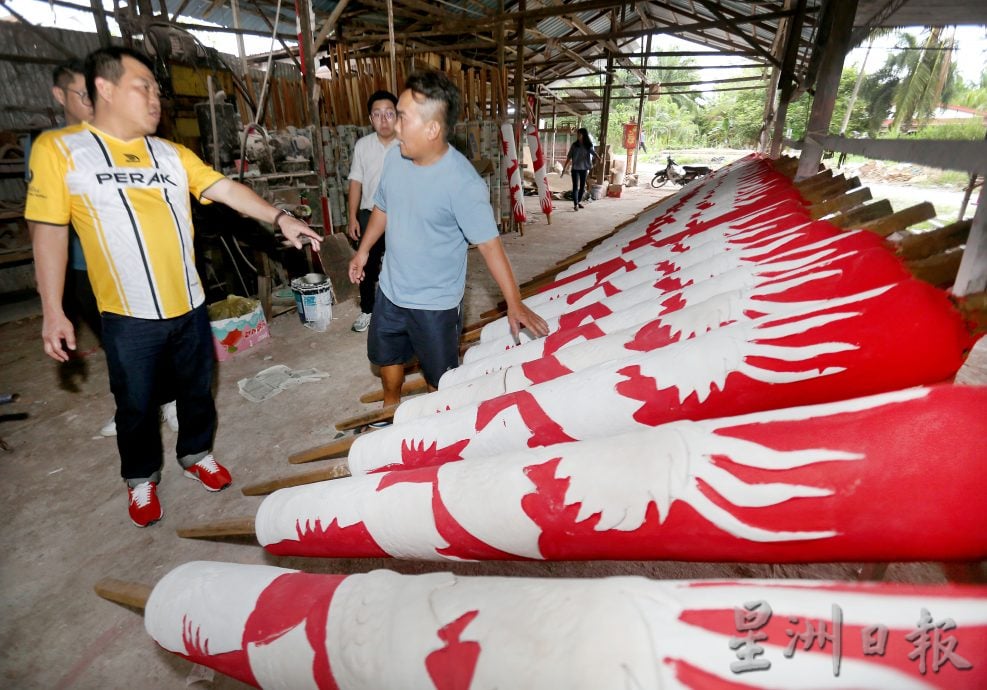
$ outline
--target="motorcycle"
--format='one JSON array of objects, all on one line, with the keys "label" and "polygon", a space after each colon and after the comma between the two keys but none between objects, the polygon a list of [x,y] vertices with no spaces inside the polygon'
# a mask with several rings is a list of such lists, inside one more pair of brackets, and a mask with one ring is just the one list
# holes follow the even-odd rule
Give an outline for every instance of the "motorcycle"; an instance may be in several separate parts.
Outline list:
[{"label": "motorcycle", "polygon": [[693,181],[704,177],[712,172],[711,168],[707,166],[682,166],[678,164],[668,155],[666,167],[657,171],[651,181],[652,188],[660,188],[670,180],[681,186]]}]

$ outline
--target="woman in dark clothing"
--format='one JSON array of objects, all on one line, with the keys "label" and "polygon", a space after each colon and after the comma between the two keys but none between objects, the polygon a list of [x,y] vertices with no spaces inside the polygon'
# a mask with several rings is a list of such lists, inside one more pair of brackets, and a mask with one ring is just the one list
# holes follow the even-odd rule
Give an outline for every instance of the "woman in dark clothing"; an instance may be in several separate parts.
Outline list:
[{"label": "woman in dark clothing", "polygon": [[577,132],[577,138],[570,148],[561,174],[564,175],[566,170],[571,164],[572,174],[574,211],[583,208],[581,201],[585,194],[587,174],[592,167],[593,159],[599,157],[594,148],[589,134],[586,128],[579,128]]}]

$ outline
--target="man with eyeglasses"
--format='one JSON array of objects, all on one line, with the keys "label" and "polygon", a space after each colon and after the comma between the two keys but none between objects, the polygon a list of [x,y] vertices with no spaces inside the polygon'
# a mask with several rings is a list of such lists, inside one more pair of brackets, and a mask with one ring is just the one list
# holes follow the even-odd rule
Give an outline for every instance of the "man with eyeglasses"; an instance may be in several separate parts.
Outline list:
[{"label": "man with eyeglasses", "polygon": [[[397,97],[388,91],[380,90],[371,95],[367,103],[367,109],[374,131],[358,140],[355,145],[349,178],[348,201],[348,236],[358,244],[367,227],[374,205],[374,199],[383,168],[385,155],[397,142],[395,127]],[[365,280],[359,284],[361,313],[352,325],[352,331],[363,332],[369,328],[375,303],[375,293],[385,249],[385,240],[383,236],[371,247],[365,270]]]},{"label": "man with eyeglasses", "polygon": [[[53,84],[51,91],[53,97],[63,109],[65,126],[70,127],[91,120],[93,115],[92,104],[86,91],[83,62],[79,59],[70,59],[56,66],[53,71]],[[69,227],[69,268],[66,307],[85,322],[97,337],[101,339],[100,316],[87,271],[87,267],[78,235]]]}]

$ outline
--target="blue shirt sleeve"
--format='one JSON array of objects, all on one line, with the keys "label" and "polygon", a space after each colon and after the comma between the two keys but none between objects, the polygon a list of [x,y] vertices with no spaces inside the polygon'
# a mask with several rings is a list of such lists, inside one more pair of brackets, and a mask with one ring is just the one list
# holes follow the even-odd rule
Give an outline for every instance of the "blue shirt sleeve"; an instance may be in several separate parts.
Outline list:
[{"label": "blue shirt sleeve", "polygon": [[400,157],[399,146],[395,146],[390,149],[385,156],[382,172],[379,181],[377,189],[374,196],[374,205],[386,213],[387,209],[386,199],[388,182],[390,177],[390,172],[394,167],[392,157],[396,154]]},{"label": "blue shirt sleeve", "polygon": [[468,169],[464,171],[466,181],[460,193],[452,196],[452,209],[458,224],[467,240],[473,244],[481,244],[500,235],[494,218],[487,187],[483,180],[468,163]]}]

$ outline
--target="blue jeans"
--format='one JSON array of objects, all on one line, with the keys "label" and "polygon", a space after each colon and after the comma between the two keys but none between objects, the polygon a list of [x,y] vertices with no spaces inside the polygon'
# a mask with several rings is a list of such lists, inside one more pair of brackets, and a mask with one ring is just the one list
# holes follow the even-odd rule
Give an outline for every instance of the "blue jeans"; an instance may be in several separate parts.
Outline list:
[{"label": "blue jeans", "polygon": [[176,454],[181,467],[189,467],[210,452],[216,427],[216,412],[212,394],[212,381],[214,369],[212,336],[205,304],[184,315],[164,320],[141,319],[106,313],[102,315],[103,345],[106,352],[110,383],[117,407],[115,418],[122,476],[132,487],[144,480],[159,481],[163,453],[160,426],[159,406],[166,393],[173,393],[176,401],[179,426]]},{"label": "blue jeans", "polygon": [[573,198],[574,206],[578,205],[581,202],[585,195],[588,170],[577,170],[573,169],[571,172],[573,188]]}]

